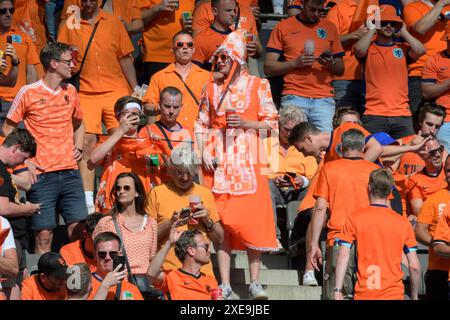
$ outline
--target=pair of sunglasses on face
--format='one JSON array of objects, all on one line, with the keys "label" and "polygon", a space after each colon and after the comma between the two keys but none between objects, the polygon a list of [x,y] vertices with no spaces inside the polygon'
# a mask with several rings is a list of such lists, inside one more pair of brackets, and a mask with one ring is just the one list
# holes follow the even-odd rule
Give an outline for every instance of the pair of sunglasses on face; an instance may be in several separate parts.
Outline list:
[{"label": "pair of sunglasses on face", "polygon": [[126,185],[122,186],[117,186],[115,187],[115,191],[118,192],[122,191],[122,189],[127,192],[129,192],[131,190],[131,186],[129,185]]},{"label": "pair of sunglasses on face", "polygon": [[4,9],[0,9],[0,15],[4,15],[9,11],[10,14],[13,15],[15,11],[15,8],[2,8]]},{"label": "pair of sunglasses on face", "polygon": [[108,254],[109,254],[110,258],[112,259],[120,254],[119,253],[118,251],[100,251],[98,252],[97,253],[99,258],[101,259],[105,259]]},{"label": "pair of sunglasses on face", "polygon": [[194,44],[193,42],[180,42],[182,41],[176,43],[176,45],[177,48],[182,48],[186,45],[189,48],[193,48]]},{"label": "pair of sunglasses on face", "polygon": [[387,27],[389,24],[392,28],[396,29],[400,29],[402,25],[402,23],[401,22],[393,21],[380,21],[380,26],[383,27]]}]

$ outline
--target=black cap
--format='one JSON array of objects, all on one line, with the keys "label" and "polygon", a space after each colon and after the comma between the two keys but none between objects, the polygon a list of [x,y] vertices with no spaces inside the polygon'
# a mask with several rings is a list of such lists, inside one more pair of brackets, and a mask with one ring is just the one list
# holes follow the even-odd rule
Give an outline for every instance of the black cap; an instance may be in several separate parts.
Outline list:
[{"label": "black cap", "polygon": [[44,274],[48,276],[51,275],[59,279],[67,279],[66,271],[67,273],[67,265],[65,261],[60,254],[53,252],[49,252],[44,254],[40,258],[38,262],[38,272]]}]

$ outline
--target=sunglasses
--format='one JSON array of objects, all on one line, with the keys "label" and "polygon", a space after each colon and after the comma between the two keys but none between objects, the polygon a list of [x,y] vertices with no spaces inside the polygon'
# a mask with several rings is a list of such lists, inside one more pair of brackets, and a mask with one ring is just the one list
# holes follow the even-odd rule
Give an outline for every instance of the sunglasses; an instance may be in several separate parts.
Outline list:
[{"label": "sunglasses", "polygon": [[116,192],[120,192],[123,188],[123,190],[129,192],[131,190],[131,186],[129,185],[124,185],[123,187],[121,186],[116,186],[115,189]]},{"label": "sunglasses", "polygon": [[99,258],[101,259],[105,259],[108,254],[109,254],[110,258],[112,259],[120,254],[119,253],[118,251],[100,251],[98,252],[97,253]]},{"label": "sunglasses", "polygon": [[201,247],[205,249],[205,251],[208,251],[210,246],[209,244],[198,244],[194,247]]},{"label": "sunglasses", "polygon": [[71,66],[70,65],[72,61],[71,59],[67,60],[59,59],[53,59],[56,61],[66,64],[67,66]]},{"label": "sunglasses", "polygon": [[428,154],[434,156],[436,156],[443,153],[444,149],[444,146],[440,146],[439,148],[432,150],[428,151]]},{"label": "sunglasses", "polygon": [[401,25],[401,23],[400,22],[392,21],[381,21],[380,23],[381,27],[387,27],[388,25],[388,23],[391,27],[395,28],[399,28]]},{"label": "sunglasses", "polygon": [[180,42],[182,41],[176,43],[177,48],[183,48],[185,44],[186,44],[188,48],[193,48],[194,44],[193,42]]},{"label": "sunglasses", "polygon": [[4,9],[0,9],[0,15],[5,15],[9,10],[9,12],[11,15],[14,14],[15,10],[15,8],[2,8]]},{"label": "sunglasses", "polygon": [[220,61],[219,60],[223,62],[224,63],[226,63],[230,61],[230,57],[229,56],[225,54],[220,54],[222,55],[215,55],[214,58],[216,61]]}]

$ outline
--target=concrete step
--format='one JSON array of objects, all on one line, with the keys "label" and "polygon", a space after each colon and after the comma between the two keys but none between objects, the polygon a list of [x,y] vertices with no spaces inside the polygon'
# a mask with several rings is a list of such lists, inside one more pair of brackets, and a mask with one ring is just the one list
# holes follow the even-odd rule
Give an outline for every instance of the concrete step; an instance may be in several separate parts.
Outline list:
[{"label": "concrete step", "polygon": [[[286,254],[273,255],[266,254],[261,255],[261,269],[288,269],[288,259]],[[233,251],[231,258],[231,268],[244,269],[248,269],[249,267],[248,263],[247,254],[245,251]],[[213,253],[211,255],[211,259],[214,266],[218,266],[217,254]]]},{"label": "concrete step", "polygon": [[[269,296],[269,300],[320,300],[322,292],[322,287],[315,287],[292,285],[288,286],[284,285],[268,285],[263,287]],[[248,289],[248,285],[231,285],[234,292],[233,298],[236,300],[249,300]]]},{"label": "concrete step", "polygon": [[[296,270],[274,269],[269,270],[265,269],[261,269],[259,275],[259,283],[262,285],[294,286],[299,286],[301,281],[297,271]],[[240,269],[232,268],[230,271],[230,279],[231,285],[235,284],[240,285],[246,284],[246,285],[250,284],[250,274],[248,269]],[[220,284],[220,274],[218,268],[214,268],[214,272],[217,279]]]}]

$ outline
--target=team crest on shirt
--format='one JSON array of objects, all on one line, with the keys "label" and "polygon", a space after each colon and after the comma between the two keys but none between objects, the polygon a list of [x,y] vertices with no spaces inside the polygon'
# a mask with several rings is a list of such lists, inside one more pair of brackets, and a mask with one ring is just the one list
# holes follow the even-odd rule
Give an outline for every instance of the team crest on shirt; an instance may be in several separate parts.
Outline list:
[{"label": "team crest on shirt", "polygon": [[393,55],[394,57],[399,59],[403,58],[403,50],[399,48],[395,48],[394,50],[393,48]]},{"label": "team crest on shirt", "polygon": [[317,36],[321,39],[325,39],[327,37],[327,33],[325,29],[321,28],[318,28],[317,31]]},{"label": "team crest on shirt", "polygon": [[45,98],[41,97],[39,100],[40,104],[45,104],[46,100]]}]

